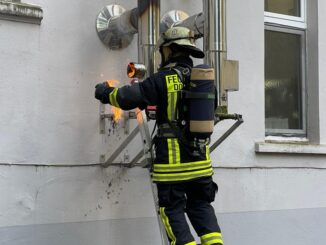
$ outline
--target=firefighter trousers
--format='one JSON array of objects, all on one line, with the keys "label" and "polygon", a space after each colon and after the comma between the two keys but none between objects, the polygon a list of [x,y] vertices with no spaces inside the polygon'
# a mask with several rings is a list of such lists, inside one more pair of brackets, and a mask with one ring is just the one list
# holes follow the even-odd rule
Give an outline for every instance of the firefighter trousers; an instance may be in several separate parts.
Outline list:
[{"label": "firefighter trousers", "polygon": [[218,189],[217,185],[213,181],[211,176],[186,182],[183,182],[170,184],[166,183],[157,183],[160,212],[160,216],[164,225],[171,244],[172,245],[196,245],[195,240],[190,231],[185,215],[186,213],[190,221],[198,236],[200,237],[202,245],[219,245],[223,244],[221,232],[215,214],[214,209],[210,203],[214,201],[216,193]]}]

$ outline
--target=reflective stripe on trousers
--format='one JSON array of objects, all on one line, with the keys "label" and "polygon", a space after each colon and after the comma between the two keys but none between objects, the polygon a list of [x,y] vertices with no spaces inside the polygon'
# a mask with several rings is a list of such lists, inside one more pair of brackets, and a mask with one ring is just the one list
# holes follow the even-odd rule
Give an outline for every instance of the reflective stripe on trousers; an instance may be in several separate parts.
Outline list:
[{"label": "reflective stripe on trousers", "polygon": [[[170,245],[176,245],[176,238],[173,232],[172,228],[170,224],[169,219],[165,212],[165,208],[164,207],[160,207],[160,216],[162,221],[164,225],[168,236],[171,242]],[[196,245],[196,242],[194,241],[190,241],[192,242],[185,243],[184,245]]]},{"label": "reflective stripe on trousers", "polygon": [[204,235],[200,237],[201,241],[201,244],[204,245],[208,245],[223,244],[222,235],[221,233],[217,232],[211,232],[213,233],[209,233]]}]

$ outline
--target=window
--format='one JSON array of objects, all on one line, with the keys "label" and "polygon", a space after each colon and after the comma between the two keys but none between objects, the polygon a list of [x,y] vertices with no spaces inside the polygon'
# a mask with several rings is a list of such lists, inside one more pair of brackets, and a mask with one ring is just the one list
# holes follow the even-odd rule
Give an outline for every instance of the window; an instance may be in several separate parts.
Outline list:
[{"label": "window", "polygon": [[292,16],[300,17],[301,15],[300,0],[265,0],[265,11],[267,12]]},{"label": "window", "polygon": [[299,136],[306,136],[305,80],[306,68],[306,44],[305,40],[306,32],[305,9],[305,0],[265,0],[265,121],[266,135]]}]

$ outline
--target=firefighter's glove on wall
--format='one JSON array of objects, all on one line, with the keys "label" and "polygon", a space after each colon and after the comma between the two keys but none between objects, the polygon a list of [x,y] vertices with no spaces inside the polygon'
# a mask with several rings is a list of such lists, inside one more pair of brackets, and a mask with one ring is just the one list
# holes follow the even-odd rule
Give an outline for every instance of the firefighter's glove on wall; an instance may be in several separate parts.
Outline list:
[{"label": "firefighter's glove on wall", "polygon": [[100,83],[95,86],[95,98],[99,100],[104,104],[106,104],[110,102],[109,98],[109,94],[114,90],[114,87],[111,87],[105,82],[101,83]]}]

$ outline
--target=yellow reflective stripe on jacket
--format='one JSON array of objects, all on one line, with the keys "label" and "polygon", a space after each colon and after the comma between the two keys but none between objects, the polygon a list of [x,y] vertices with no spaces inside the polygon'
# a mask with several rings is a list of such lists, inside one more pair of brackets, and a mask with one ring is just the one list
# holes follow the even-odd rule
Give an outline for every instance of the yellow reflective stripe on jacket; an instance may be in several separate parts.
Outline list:
[{"label": "yellow reflective stripe on jacket", "polygon": [[190,242],[183,245],[197,245],[195,241]]},{"label": "yellow reflective stripe on jacket", "polygon": [[207,168],[211,167],[211,161],[209,158],[209,160],[193,162],[177,164],[173,165],[174,164],[153,164],[153,170],[159,172],[180,172],[185,171],[196,170],[200,169]]},{"label": "yellow reflective stripe on jacket", "polygon": [[167,139],[168,149],[169,160],[169,164],[180,164],[180,149],[179,144],[177,139],[173,138],[169,139]]},{"label": "yellow reflective stripe on jacket", "polygon": [[176,109],[177,97],[177,93],[173,92],[168,92],[168,105],[167,112],[168,118],[171,122],[172,121],[176,120]]},{"label": "yellow reflective stripe on jacket", "polygon": [[189,180],[201,177],[213,176],[213,169],[211,166],[210,168],[202,170],[188,172],[186,173],[163,173],[153,172],[152,176],[152,180],[155,182],[173,182]]},{"label": "yellow reflective stripe on jacket", "polygon": [[173,158],[173,153],[171,149],[172,149],[172,143],[171,139],[167,139],[168,151],[168,162],[169,164],[172,163],[174,159]]},{"label": "yellow reflective stripe on jacket", "polygon": [[183,85],[179,78],[177,74],[172,74],[174,75],[168,75],[165,77],[167,90],[167,116],[170,121],[176,120],[176,106],[178,97],[178,93],[177,92],[181,90],[183,86]]},{"label": "yellow reflective stripe on jacket", "polygon": [[166,214],[165,213],[165,209],[164,207],[160,207],[160,216],[164,225],[168,236],[171,240],[171,245],[175,245],[176,243],[176,238],[172,230],[172,228],[169,222],[169,220]]},{"label": "yellow reflective stripe on jacket", "polygon": [[209,233],[204,235],[200,237],[202,245],[210,245],[218,243],[219,244],[223,244],[222,235],[221,233],[217,232],[211,232],[213,233]]},{"label": "yellow reflective stripe on jacket", "polygon": [[110,104],[116,107],[120,108],[119,104],[118,104],[116,96],[117,96],[118,88],[115,88],[109,95]]},{"label": "yellow reflective stripe on jacket", "polygon": [[206,159],[210,159],[210,150],[208,145],[206,145]]}]

